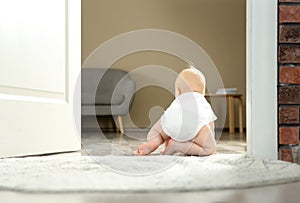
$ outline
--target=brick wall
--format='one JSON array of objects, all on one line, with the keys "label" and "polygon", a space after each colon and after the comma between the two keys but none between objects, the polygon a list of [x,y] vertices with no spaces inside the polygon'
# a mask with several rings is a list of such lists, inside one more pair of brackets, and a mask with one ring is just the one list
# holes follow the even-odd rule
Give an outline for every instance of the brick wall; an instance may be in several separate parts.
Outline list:
[{"label": "brick wall", "polygon": [[299,134],[300,120],[299,122],[300,108],[300,0],[279,0],[278,7],[278,127],[279,157],[281,160],[300,163]]}]

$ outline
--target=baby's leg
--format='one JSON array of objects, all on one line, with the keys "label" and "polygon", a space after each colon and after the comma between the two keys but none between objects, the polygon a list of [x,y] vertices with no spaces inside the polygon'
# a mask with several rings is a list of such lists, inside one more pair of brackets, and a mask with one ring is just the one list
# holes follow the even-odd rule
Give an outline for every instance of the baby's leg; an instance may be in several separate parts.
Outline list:
[{"label": "baby's leg", "polygon": [[[212,121],[210,124],[205,126],[200,130],[198,134],[192,141],[194,143],[201,146],[204,150],[207,155],[214,154],[216,151],[217,146],[215,138],[214,128],[214,124]],[[213,126],[213,130],[212,128]]]},{"label": "baby's leg", "polygon": [[164,154],[173,154],[179,152],[189,155],[195,155],[199,156],[210,155],[216,152],[216,143],[214,139],[214,135],[209,125],[207,125],[203,127],[202,128],[197,135],[192,141],[186,142],[177,142],[173,140],[169,140],[167,148],[161,153]]},{"label": "baby's leg", "polygon": [[162,144],[167,140],[171,138],[170,137],[166,135],[163,131],[159,120],[150,130],[147,136],[147,143],[145,144],[140,145],[137,149],[136,152],[137,155],[145,155],[149,154],[155,150]]}]

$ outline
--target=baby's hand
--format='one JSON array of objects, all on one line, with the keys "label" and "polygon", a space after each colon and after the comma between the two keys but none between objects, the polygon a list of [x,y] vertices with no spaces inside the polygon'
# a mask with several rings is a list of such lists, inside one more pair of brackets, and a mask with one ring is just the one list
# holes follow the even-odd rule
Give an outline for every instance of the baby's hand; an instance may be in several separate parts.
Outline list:
[{"label": "baby's hand", "polygon": [[145,153],[142,149],[141,150],[139,146],[136,150],[136,155],[143,156],[141,155],[145,155]]}]

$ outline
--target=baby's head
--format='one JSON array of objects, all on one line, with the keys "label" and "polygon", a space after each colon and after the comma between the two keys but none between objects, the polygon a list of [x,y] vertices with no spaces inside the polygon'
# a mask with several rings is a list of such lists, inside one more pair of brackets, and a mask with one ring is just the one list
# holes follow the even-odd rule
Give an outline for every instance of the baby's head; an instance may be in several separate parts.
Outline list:
[{"label": "baby's head", "polygon": [[198,92],[204,95],[205,93],[205,83],[206,85],[205,77],[199,70],[193,67],[192,67],[185,69],[180,72],[175,82],[175,95],[176,97],[184,93],[189,92]]}]

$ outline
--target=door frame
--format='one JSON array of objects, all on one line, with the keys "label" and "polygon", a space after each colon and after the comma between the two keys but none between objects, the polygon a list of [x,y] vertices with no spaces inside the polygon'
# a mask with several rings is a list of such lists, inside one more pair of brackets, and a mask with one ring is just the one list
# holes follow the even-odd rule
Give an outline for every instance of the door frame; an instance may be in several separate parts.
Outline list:
[{"label": "door frame", "polygon": [[277,11],[277,0],[269,0],[265,1],[259,0],[247,0],[246,18],[247,23],[246,58],[246,86],[247,120],[246,124],[247,130],[247,152],[256,156],[264,158],[278,159],[278,140],[277,109]]}]

